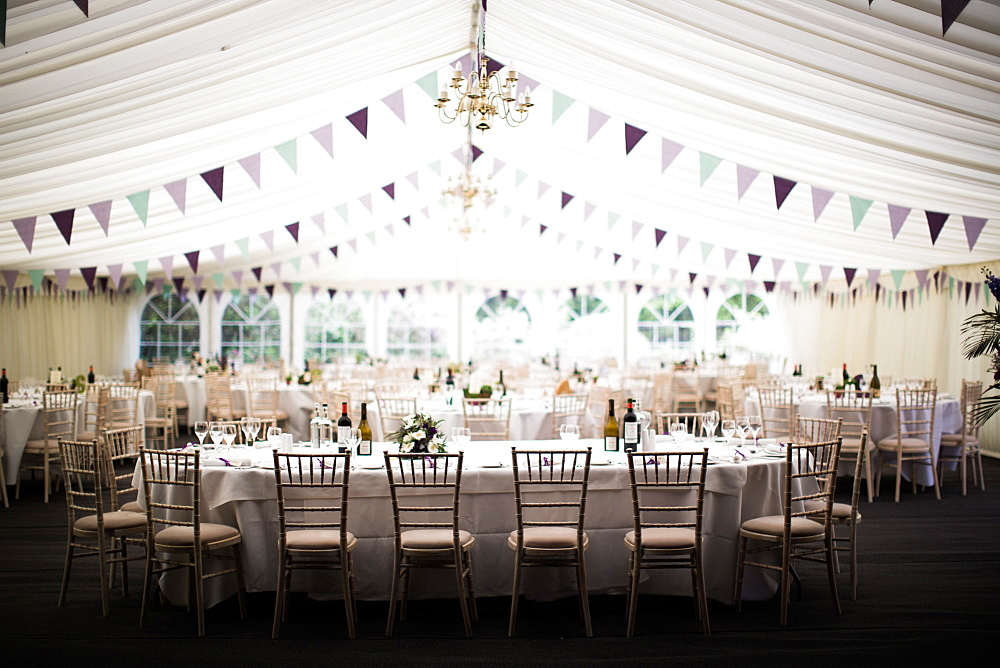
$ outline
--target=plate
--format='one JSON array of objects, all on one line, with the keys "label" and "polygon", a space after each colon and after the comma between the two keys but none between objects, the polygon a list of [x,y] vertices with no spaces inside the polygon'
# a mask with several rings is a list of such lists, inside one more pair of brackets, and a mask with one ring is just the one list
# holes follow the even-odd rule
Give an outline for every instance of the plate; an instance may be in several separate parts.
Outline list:
[{"label": "plate", "polygon": [[608,461],[591,461],[591,466],[604,466],[613,464],[616,463],[610,460],[606,460]]},{"label": "plate", "polygon": [[479,465],[480,468],[506,468],[510,466],[505,463],[484,463]]},{"label": "plate", "polygon": [[384,462],[366,462],[358,464],[359,468],[370,470],[384,469]]}]

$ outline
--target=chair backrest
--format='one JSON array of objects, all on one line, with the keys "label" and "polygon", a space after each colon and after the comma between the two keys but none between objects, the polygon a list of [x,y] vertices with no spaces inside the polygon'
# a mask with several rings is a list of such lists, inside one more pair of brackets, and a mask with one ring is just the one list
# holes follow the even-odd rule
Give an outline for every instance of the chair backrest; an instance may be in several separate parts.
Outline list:
[{"label": "chair backrest", "polygon": [[195,545],[199,542],[201,520],[200,513],[201,473],[200,452],[153,450],[143,448],[140,452],[143,480],[143,488],[147,517],[148,535],[155,535],[157,525],[191,527],[194,533]]},{"label": "chair backrest", "polygon": [[465,426],[469,428],[473,437],[477,437],[481,440],[509,440],[509,428],[511,409],[511,399],[473,399],[463,398],[463,413]]},{"label": "chair backrest", "polygon": [[[640,547],[643,528],[692,528],[696,534],[696,540],[700,541],[702,526],[705,483],[708,449],[699,450],[662,452],[657,451],[637,452],[627,452],[636,548]],[[693,504],[689,497],[671,492],[693,492],[696,496]],[[680,504],[675,503],[683,498],[687,502]]]},{"label": "chair backrest", "polygon": [[144,425],[138,426],[105,431],[102,447],[103,454],[102,458],[106,473],[105,477],[111,492],[111,510],[117,511],[127,502],[136,500],[138,496],[138,490],[131,485],[134,475],[134,466],[124,469],[122,473],[117,473],[116,466],[120,461],[135,462],[144,444]]},{"label": "chair backrest", "polygon": [[672,390],[675,403],[679,401],[683,402],[702,397],[702,393],[700,387],[700,374],[698,369],[691,370],[675,371],[672,375]]},{"label": "chair backrest", "polygon": [[133,426],[137,423],[139,395],[140,391],[138,385],[110,385],[109,408],[109,426],[116,428],[127,426]]},{"label": "chair backrest", "polygon": [[930,444],[933,440],[937,389],[919,389],[911,390],[897,389],[897,438],[914,438],[922,440]]},{"label": "chair backrest", "polygon": [[553,396],[552,423],[552,432],[553,438],[558,437],[559,426],[565,423],[583,426],[584,419],[587,411],[589,394],[564,394]]},{"label": "chair backrest", "polygon": [[983,383],[980,381],[967,381],[963,379],[961,396],[960,400],[964,426],[963,431],[964,437],[973,437],[978,438],[979,426],[975,420],[973,410],[982,397],[983,391]]},{"label": "chair backrest", "polygon": [[[522,450],[515,447],[511,447],[518,543],[522,542],[524,527],[572,527],[576,529],[578,538],[578,548],[582,548],[582,542],[591,459],[591,449],[579,450]],[[560,493],[553,496],[553,490]]]},{"label": "chair backrest", "polygon": [[103,533],[103,491],[98,441],[74,441],[59,439],[58,444],[61,458],[62,474],[66,492],[67,509],[69,526],[73,527],[78,517],[86,515],[97,515],[98,531]]},{"label": "chair backrest", "polygon": [[95,434],[99,440],[107,427],[108,417],[108,406],[110,398],[110,390],[107,386],[90,385],[84,396],[84,431]]},{"label": "chair backrest", "polygon": [[702,429],[702,413],[684,413],[658,412],[656,415],[657,426],[656,427],[658,434],[668,434],[671,423],[683,423],[687,429],[687,433],[693,434],[697,437],[701,435]]},{"label": "chair backrest", "polygon": [[[350,464],[351,454],[298,454],[274,452],[273,457],[279,524],[279,538],[283,543],[288,529],[334,530],[339,532],[341,547],[347,545],[347,532]],[[310,505],[308,499],[322,498],[321,505]]]},{"label": "chair backrest", "polygon": [[792,440],[796,442],[814,443],[831,441],[836,439],[842,435],[842,418],[831,419],[804,417],[796,414]]},{"label": "chair backrest", "polygon": [[608,407],[608,400],[612,398],[610,389],[604,386],[592,385],[588,395],[588,413],[591,419],[599,424],[603,424],[604,419],[606,418]]},{"label": "chair backrest", "polygon": [[75,437],[77,415],[76,410],[79,397],[74,390],[46,392],[43,395],[43,415],[44,437],[47,442],[62,439],[71,440]]},{"label": "chair backrest", "polygon": [[277,411],[279,407],[277,378],[270,376],[257,376],[245,378],[247,388],[249,404],[247,414],[262,414]]},{"label": "chair backrest", "polygon": [[388,434],[394,432],[399,428],[401,420],[417,413],[417,400],[411,397],[391,396],[376,392],[376,398],[383,434]]},{"label": "chair backrest", "polygon": [[163,375],[154,375],[144,379],[144,385],[148,385],[148,389],[153,390],[156,406],[157,417],[172,420],[174,419],[176,410],[176,384],[171,376]]},{"label": "chair backrest", "polygon": [[831,419],[841,418],[843,422],[841,432],[843,436],[851,438],[859,438],[862,431],[871,427],[872,405],[872,391],[858,391],[826,390],[827,416]]},{"label": "chair backrest", "polygon": [[205,380],[207,405],[209,418],[214,417],[231,420],[234,416],[230,377],[223,375],[206,375]]},{"label": "chair backrest", "polygon": [[[464,452],[452,453],[411,454],[383,452],[393,514],[395,543],[399,548],[401,531],[417,529],[451,529],[456,551],[459,546],[459,516],[462,470]],[[450,502],[433,502],[435,493],[449,498]]]},{"label": "chair backrest", "polygon": [[792,517],[805,517],[823,525],[826,532],[830,530],[831,515],[841,444],[841,440],[838,436],[835,440],[810,443],[789,444],[786,448],[785,479],[783,504],[784,526],[786,535],[790,534]]},{"label": "chair backrest", "polygon": [[766,438],[786,438],[791,439],[794,428],[795,414],[792,388],[762,387],[758,389],[763,426],[762,435]]}]

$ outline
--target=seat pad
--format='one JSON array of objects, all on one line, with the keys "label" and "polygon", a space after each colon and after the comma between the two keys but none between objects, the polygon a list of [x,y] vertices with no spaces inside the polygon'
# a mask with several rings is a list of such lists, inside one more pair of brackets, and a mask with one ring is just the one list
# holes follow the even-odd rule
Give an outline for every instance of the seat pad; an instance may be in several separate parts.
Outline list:
[{"label": "seat pad", "polygon": [[[851,516],[851,505],[844,503],[837,503],[835,502],[832,507],[831,517],[835,520],[848,520]],[[807,511],[821,510],[824,505],[822,501],[805,501],[804,506]],[[861,513],[857,512],[857,522],[860,523],[861,519]]]},{"label": "seat pad", "polygon": [[[691,549],[695,548],[696,534],[693,529],[677,527],[655,527],[642,530],[642,547],[649,549]],[[635,547],[635,531],[629,531],[624,538],[626,544],[631,549]]]},{"label": "seat pad", "polygon": [[[208,523],[200,524],[202,546],[207,549],[224,546],[238,541],[241,537],[239,531],[235,528],[224,525]],[[171,526],[155,534],[155,542],[157,547],[170,548],[193,549],[194,545],[193,527],[179,526]]]},{"label": "seat pad", "polygon": [[[449,549],[453,547],[453,532],[448,529],[419,529],[401,532],[401,548],[406,549],[422,549],[426,550],[443,549]],[[469,549],[476,539],[468,531],[459,530],[459,543],[462,549]]]},{"label": "seat pad", "polygon": [[[131,529],[146,529],[146,517],[144,513],[140,513],[120,511],[103,513],[104,532],[110,532]],[[96,532],[98,528],[97,515],[89,515],[77,519],[73,526],[76,531]]]},{"label": "seat pad", "polygon": [[[929,451],[930,447],[926,440],[915,438],[911,438],[905,437],[901,439],[901,448],[903,452]],[[898,442],[895,436],[878,441],[877,446],[879,449],[893,451],[897,449]]]},{"label": "seat pad", "polygon": [[[577,529],[570,527],[526,527],[524,531],[523,547],[534,549],[575,549],[577,545]],[[508,544],[512,549],[517,549],[517,531],[512,531],[509,535]],[[586,533],[583,533],[583,546],[585,550],[590,542]]]},{"label": "seat pad", "polygon": [[[303,529],[301,530],[293,530],[286,533],[286,547],[291,550],[334,550],[340,548],[340,531],[330,529]],[[357,543],[357,539],[351,532],[347,532],[345,545],[348,551],[353,550]]]},{"label": "seat pad", "polygon": [[[745,532],[773,536],[781,536],[784,531],[784,518],[781,514],[755,518],[745,521],[741,527],[741,532]],[[802,517],[792,517],[791,522],[791,535],[794,539],[815,536],[820,538],[824,535],[823,525],[812,520]]]}]

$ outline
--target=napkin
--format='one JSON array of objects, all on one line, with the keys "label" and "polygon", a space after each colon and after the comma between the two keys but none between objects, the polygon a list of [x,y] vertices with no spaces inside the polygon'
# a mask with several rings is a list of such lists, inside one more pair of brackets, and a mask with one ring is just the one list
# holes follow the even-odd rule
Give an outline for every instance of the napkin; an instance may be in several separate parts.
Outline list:
[{"label": "napkin", "polygon": [[566,379],[561,380],[555,390],[555,394],[558,395],[572,394],[572,390],[569,381]]}]

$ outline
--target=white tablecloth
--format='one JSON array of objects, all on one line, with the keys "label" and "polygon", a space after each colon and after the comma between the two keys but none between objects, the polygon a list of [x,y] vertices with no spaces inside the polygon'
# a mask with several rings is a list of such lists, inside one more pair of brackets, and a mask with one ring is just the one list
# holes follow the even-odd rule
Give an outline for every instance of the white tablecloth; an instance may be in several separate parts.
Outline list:
[{"label": "white tablecloth", "polygon": [[[707,595],[726,603],[732,603],[738,550],[738,529],[742,521],[758,515],[780,514],[784,460],[760,459],[743,464],[717,463],[708,468],[704,529]],[[513,554],[506,544],[508,533],[516,527],[511,468],[481,468],[481,463],[509,462],[511,445],[527,448],[562,447],[562,441],[473,444],[466,451],[467,470],[463,474],[461,526],[477,536],[473,555],[477,595],[508,596],[512,588]],[[273,471],[263,468],[238,469],[219,466],[204,466],[202,520],[238,527],[242,534],[244,566],[248,591],[274,591],[277,563],[277,516]],[[593,593],[624,593],[629,553],[622,538],[633,526],[627,467],[622,454],[611,453],[614,464],[592,466],[586,525],[591,543],[587,555],[588,586]],[[360,539],[355,557],[358,598],[386,601],[389,594],[393,546],[391,509],[385,471],[362,469],[360,461],[351,474],[350,530]],[[576,584],[571,569],[528,569],[524,575],[524,591],[535,598],[552,598],[574,594]],[[691,579],[686,571],[656,571],[642,586],[642,592],[691,595]],[[413,597],[454,597],[454,578],[446,573],[422,572],[413,578],[411,590]],[[318,597],[340,595],[338,576],[313,571],[296,575],[292,588]],[[769,598],[778,586],[774,574],[757,569],[747,569],[743,593],[746,600]],[[160,583],[168,598],[177,604],[187,600],[186,575],[174,572]],[[211,605],[235,593],[233,578],[217,578],[208,583],[207,599]],[[595,448],[593,462],[608,462],[605,451]],[[602,442],[583,440],[579,444],[600,448]],[[267,449],[254,453],[264,461],[271,456]],[[140,486],[141,473],[137,470],[135,485]],[[387,446],[376,444],[376,454]]]}]

